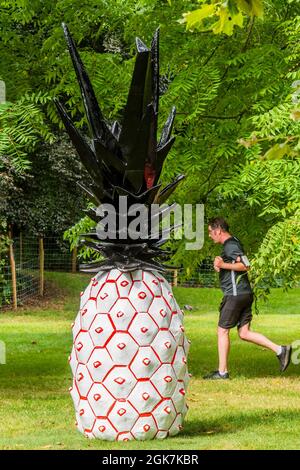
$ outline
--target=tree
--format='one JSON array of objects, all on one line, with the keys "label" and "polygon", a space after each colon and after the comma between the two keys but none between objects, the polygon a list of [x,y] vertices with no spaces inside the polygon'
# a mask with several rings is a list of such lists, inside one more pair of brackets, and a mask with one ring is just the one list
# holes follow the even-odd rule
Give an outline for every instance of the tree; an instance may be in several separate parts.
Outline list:
[{"label": "tree", "polygon": [[[264,3],[264,17],[260,17],[260,10],[252,10],[262,2],[222,2],[225,8],[242,8],[243,25],[234,27],[230,36],[221,28],[211,31],[211,22],[216,22],[217,17],[204,19],[201,26],[188,33],[179,21],[184,12],[196,10],[200,3],[186,0],[168,2],[164,0],[116,1],[108,5],[98,0],[89,2],[69,1],[24,2],[8,0],[0,3],[0,32],[2,44],[0,52],[0,71],[7,84],[8,97],[18,99],[26,93],[47,93],[50,97],[59,96],[67,105],[82,132],[87,130],[79,95],[71,64],[65,49],[60,23],[62,19],[67,23],[77,44],[90,76],[103,111],[109,120],[118,119],[125,101],[133,63],[135,35],[149,41],[154,29],[159,26],[161,31],[161,61],[162,79],[169,91],[161,99],[161,120],[165,120],[171,105],[177,104],[177,115],[175,125],[176,142],[169,156],[162,179],[166,182],[179,173],[186,173],[187,179],[173,197],[180,203],[205,203],[206,217],[222,214],[230,220],[232,230],[242,237],[252,258],[267,243],[265,235],[280,223],[296,216],[296,209],[286,208],[289,198],[297,197],[298,185],[292,196],[290,186],[283,182],[283,176],[297,171],[298,153],[297,143],[299,110],[291,105],[291,84],[299,78],[299,23],[300,7],[297,1],[272,0]],[[184,242],[170,243],[176,250],[173,261],[195,270],[203,258],[214,255],[214,248],[208,243],[197,253],[184,251]],[[53,131],[57,131],[59,121],[51,101],[40,105]],[[280,191],[268,194],[261,177],[270,173],[280,180]],[[293,277],[296,269],[290,264],[284,275],[285,283]],[[270,199],[281,213],[264,212]],[[220,2],[206,1],[201,4],[214,5],[218,17]],[[259,267],[262,277],[268,276],[263,267]],[[246,12],[245,3],[253,7]],[[285,237],[279,237],[279,247]],[[274,154],[281,158],[272,161]]]},{"label": "tree", "polygon": [[205,0],[200,0],[200,2],[204,3],[201,8],[183,14],[182,23],[186,23],[187,30],[199,29],[203,31],[210,31],[215,34],[219,34],[223,33],[230,36],[233,34],[234,26],[243,27],[244,20],[247,16],[253,19],[256,17],[263,17],[263,0],[227,0],[223,1],[217,0],[212,0],[209,2],[205,2]]}]

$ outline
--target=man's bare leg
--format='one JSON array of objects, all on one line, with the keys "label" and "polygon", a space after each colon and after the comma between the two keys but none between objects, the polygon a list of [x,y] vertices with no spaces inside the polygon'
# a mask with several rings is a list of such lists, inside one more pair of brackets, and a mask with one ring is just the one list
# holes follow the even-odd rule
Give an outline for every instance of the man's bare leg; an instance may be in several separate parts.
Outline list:
[{"label": "man's bare leg", "polygon": [[229,329],[225,329],[221,327],[218,327],[218,343],[219,365],[219,371],[220,373],[224,373],[228,371],[228,359],[230,348],[230,337],[229,335],[230,331]]},{"label": "man's bare leg", "polygon": [[281,349],[280,345],[278,345],[269,340],[268,338],[261,334],[250,330],[250,323],[249,323],[238,329],[239,336],[242,340],[256,344],[267,348],[271,350],[277,354],[280,349]]}]

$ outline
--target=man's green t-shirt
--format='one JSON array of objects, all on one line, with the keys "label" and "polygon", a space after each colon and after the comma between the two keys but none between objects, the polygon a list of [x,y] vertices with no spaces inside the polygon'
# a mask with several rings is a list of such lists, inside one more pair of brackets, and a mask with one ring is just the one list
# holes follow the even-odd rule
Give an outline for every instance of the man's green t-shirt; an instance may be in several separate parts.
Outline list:
[{"label": "man's green t-shirt", "polygon": [[[243,294],[252,293],[252,290],[248,278],[247,271],[243,272],[239,272],[231,270],[225,269],[220,269],[219,277],[222,291],[223,291],[224,295],[234,295],[234,296]],[[246,267],[249,266],[249,262],[246,256],[242,245],[238,238],[232,236],[225,241],[223,245],[223,249],[221,255],[224,262],[229,263],[235,263],[238,257],[240,257],[242,262],[244,263]]]}]

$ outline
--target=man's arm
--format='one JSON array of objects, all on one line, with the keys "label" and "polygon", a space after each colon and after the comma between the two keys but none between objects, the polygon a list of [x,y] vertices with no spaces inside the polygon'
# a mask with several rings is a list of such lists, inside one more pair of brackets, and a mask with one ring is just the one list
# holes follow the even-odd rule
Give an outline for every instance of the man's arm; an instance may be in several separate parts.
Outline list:
[{"label": "man's arm", "polygon": [[241,261],[241,259],[238,255],[236,262],[234,263],[228,263],[224,262],[222,258],[219,256],[217,256],[214,261],[214,267],[216,270],[223,269],[237,271],[249,271],[250,267],[251,266],[245,266]]}]

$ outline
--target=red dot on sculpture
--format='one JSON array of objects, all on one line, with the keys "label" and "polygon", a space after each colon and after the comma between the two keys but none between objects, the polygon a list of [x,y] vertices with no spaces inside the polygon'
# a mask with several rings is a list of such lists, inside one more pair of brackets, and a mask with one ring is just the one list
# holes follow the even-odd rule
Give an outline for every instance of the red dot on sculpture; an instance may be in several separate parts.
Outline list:
[{"label": "red dot on sculpture", "polygon": [[172,381],[172,377],[171,376],[168,376],[164,377],[165,382],[169,383],[170,382]]},{"label": "red dot on sculpture", "polygon": [[121,377],[117,377],[119,378],[114,379],[114,383],[115,382],[119,384],[123,384],[125,381],[125,379]]}]

